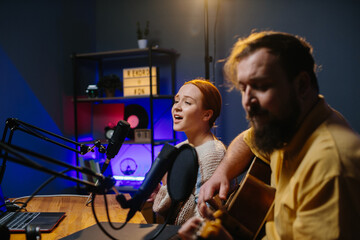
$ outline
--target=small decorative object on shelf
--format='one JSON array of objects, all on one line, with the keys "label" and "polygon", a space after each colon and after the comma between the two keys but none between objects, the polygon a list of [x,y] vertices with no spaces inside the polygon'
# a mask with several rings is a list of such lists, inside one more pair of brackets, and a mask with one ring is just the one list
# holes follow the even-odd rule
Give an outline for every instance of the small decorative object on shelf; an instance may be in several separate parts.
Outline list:
[{"label": "small decorative object on shelf", "polygon": [[117,75],[113,74],[112,75],[104,76],[101,78],[97,84],[97,86],[99,89],[103,89],[105,92],[105,96],[108,97],[114,97],[115,95],[115,90],[121,88],[121,83],[120,79]]},{"label": "small decorative object on shelf", "polygon": [[[150,68],[148,67],[139,67],[137,68],[124,68],[123,71],[123,82],[124,96],[128,96],[145,95],[149,96],[150,94]],[[153,65],[151,69],[152,85],[152,94],[155,95],[157,94],[157,68]]]},{"label": "small decorative object on shelf", "polygon": [[124,158],[120,163],[121,172],[126,176],[133,175],[135,171],[136,171],[138,167],[136,161],[134,159],[130,158]]},{"label": "small decorative object on shelf", "polygon": [[134,141],[140,143],[150,143],[151,141],[151,129],[135,129],[134,137],[135,135]]},{"label": "small decorative object on shelf", "polygon": [[98,97],[98,87],[95,85],[88,85],[87,89],[86,90],[86,94],[87,94],[89,98],[93,98]]},{"label": "small decorative object on shelf", "polygon": [[109,123],[108,126],[107,125],[104,129],[105,133],[105,138],[108,140],[110,140],[115,130],[116,126],[115,126],[111,123]]},{"label": "small decorative object on shelf", "polygon": [[140,49],[147,48],[147,44],[148,40],[147,38],[149,34],[149,21],[147,21],[146,24],[145,29],[142,31],[140,24],[140,22],[137,22],[137,32],[138,46]]}]

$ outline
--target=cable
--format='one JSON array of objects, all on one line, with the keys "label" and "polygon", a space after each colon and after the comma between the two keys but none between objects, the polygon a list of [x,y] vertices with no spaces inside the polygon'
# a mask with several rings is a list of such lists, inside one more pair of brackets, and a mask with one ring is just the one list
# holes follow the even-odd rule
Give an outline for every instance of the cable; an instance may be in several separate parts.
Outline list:
[{"label": "cable", "polygon": [[110,216],[108,208],[107,199],[105,193],[104,195],[104,199],[106,211],[107,216],[109,224],[112,228],[112,229],[117,230],[119,230],[123,228],[127,223],[126,221],[123,225],[122,225],[119,227],[115,227],[112,222],[110,218]]},{"label": "cable", "polygon": [[[95,200],[96,194],[92,194],[92,199],[91,204],[93,215],[97,224],[99,227],[103,232],[106,235],[110,238],[114,240],[116,240],[116,238],[114,237],[107,231],[105,229],[100,223],[97,217],[95,209]],[[119,230],[123,228],[127,223],[127,221],[124,222],[121,226],[117,228],[111,223],[108,210],[108,206],[106,196],[104,193],[104,198],[106,210],[107,215],[109,223],[110,226],[115,230]]]},{"label": "cable", "polygon": [[158,231],[154,233],[154,235],[148,240],[153,240],[160,235],[162,231],[163,231],[170,220],[173,216],[176,209],[177,209],[178,203],[179,202],[173,201],[171,203],[169,214],[167,215],[164,223]]}]

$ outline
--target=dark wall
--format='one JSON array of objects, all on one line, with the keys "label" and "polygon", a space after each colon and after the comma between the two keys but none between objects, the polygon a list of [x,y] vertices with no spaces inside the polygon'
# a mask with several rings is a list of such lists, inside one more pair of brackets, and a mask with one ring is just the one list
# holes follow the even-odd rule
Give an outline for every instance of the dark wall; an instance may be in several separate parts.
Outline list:
[{"label": "dark wall", "polygon": [[[360,115],[359,111],[354,110],[353,106],[360,101],[360,95],[356,93],[360,87],[359,79],[360,31],[360,2],[352,0],[339,1],[303,0],[305,1],[285,0],[268,1],[264,0],[208,0],[210,44],[210,55],[215,57],[216,63],[211,68],[211,78],[221,90],[224,102],[223,109],[216,134],[227,144],[241,131],[247,127],[240,101],[240,95],[237,91],[228,92],[222,77],[222,64],[217,61],[225,58],[238,37],[245,37],[254,30],[271,30],[287,32],[305,37],[313,45],[316,62],[321,66],[321,70],[318,74],[321,92],[325,97],[330,105],[342,112],[356,130],[360,131]],[[96,44],[98,50],[136,48],[136,21],[144,25],[146,20],[150,21],[151,34],[150,38],[154,44],[166,48],[173,48],[179,52],[180,56],[177,63],[177,74],[178,88],[186,81],[196,77],[204,77],[204,1],[184,0],[142,0],[104,1],[97,1],[96,13],[97,17],[96,33],[97,37]]]},{"label": "dark wall", "polygon": [[[185,80],[204,76],[204,0],[117,0],[33,1],[0,1],[0,129],[3,129],[5,118],[16,117],[55,132],[71,137],[72,129],[72,74],[70,54],[86,52],[136,48],[136,22],[140,21],[142,27],[148,19],[150,23],[150,39],[153,44],[165,48],[172,48],[178,51],[180,55],[177,62],[177,90]],[[221,90],[224,104],[222,114],[218,122],[217,136],[227,144],[241,131],[247,127],[240,101],[240,95],[237,91],[227,92],[222,75],[222,63],[216,62],[226,57],[237,38],[248,35],[253,29],[285,31],[305,37],[314,47],[314,52],[317,63],[322,66],[322,71],[318,73],[321,92],[332,106],[342,112],[356,130],[360,131],[360,113],[353,108],[359,101],[360,96],[357,92],[360,87],[359,79],[360,35],[360,2],[353,0],[336,1],[306,0],[301,1],[291,0],[208,0],[209,6],[210,54],[216,60],[211,67],[211,79]],[[9,166],[2,186],[7,194],[14,196],[29,194],[28,184],[33,182],[40,183],[45,177],[38,178],[37,171],[19,171],[18,165]],[[60,158],[67,159],[67,153],[58,152],[19,136],[18,143],[33,146],[35,151],[49,151]],[[65,183],[54,186],[53,191],[64,188]],[[20,173],[24,181],[17,180]],[[15,188],[22,184],[20,190]]]}]

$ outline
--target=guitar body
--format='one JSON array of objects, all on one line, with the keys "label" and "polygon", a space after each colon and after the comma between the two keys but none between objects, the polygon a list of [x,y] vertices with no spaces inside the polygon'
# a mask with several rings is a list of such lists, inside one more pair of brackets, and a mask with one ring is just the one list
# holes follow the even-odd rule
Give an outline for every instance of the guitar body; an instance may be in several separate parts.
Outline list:
[{"label": "guitar body", "polygon": [[[270,181],[271,171],[269,165],[257,158],[254,158],[244,178],[230,196],[225,204],[224,209],[218,211],[214,213],[214,217],[220,219],[221,225],[231,233],[235,237],[238,239],[256,239],[262,237],[262,234],[259,234],[269,214],[272,209],[275,195],[275,189],[269,185]],[[206,238],[206,228],[202,227],[201,234],[202,238]],[[213,235],[214,233],[209,234]]]}]

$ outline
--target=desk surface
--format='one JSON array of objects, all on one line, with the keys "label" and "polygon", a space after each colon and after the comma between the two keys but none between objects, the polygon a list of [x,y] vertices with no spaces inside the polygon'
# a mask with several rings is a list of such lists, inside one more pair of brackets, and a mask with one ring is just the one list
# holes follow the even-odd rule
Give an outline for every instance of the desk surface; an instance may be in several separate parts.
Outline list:
[{"label": "desk surface", "polygon": [[[50,233],[41,233],[42,240],[59,239],[93,225],[96,224],[92,211],[91,206],[92,205],[86,206],[87,196],[73,195],[65,195],[63,196],[52,196],[46,197],[38,196],[32,199],[27,206],[27,210],[31,212],[66,212],[66,216],[54,230]],[[111,222],[125,222],[128,210],[129,209],[122,209],[116,200],[115,195],[107,195],[107,199],[110,215]],[[95,210],[99,221],[107,222],[107,219],[104,201],[104,196],[98,195],[95,200]],[[129,222],[132,223],[146,223],[146,221],[140,212],[137,212]],[[10,240],[21,240],[26,239],[25,234],[17,234],[11,234]],[[21,201],[27,200],[26,198],[18,200]],[[127,195],[128,199],[129,195]]]}]

